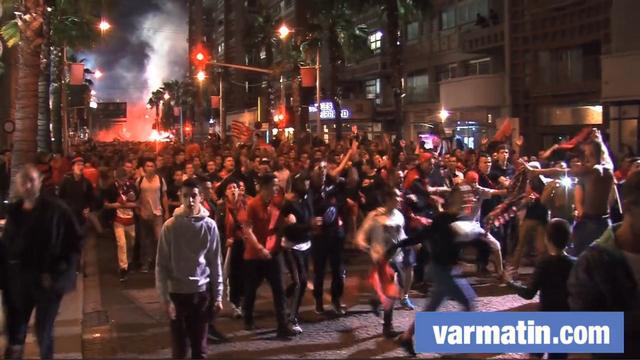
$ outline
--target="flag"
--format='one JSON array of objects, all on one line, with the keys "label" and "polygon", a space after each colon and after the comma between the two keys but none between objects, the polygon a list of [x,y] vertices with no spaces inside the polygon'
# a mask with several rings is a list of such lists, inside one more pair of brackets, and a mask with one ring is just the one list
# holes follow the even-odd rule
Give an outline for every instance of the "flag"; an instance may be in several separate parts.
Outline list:
[{"label": "flag", "polygon": [[239,120],[234,120],[231,125],[231,129],[232,135],[239,142],[248,143],[251,138],[253,132],[250,127],[245,124]]}]

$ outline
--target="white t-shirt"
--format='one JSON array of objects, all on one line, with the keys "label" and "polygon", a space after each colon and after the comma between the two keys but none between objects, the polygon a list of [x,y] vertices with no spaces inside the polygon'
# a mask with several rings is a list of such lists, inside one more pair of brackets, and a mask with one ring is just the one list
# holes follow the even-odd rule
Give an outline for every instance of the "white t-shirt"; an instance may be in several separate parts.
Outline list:
[{"label": "white t-shirt", "polygon": [[165,182],[161,180],[159,175],[157,175],[149,182],[146,177],[142,176],[142,181],[138,180],[137,184],[139,184],[139,201],[141,217],[145,218],[149,218],[153,215],[158,216],[162,216],[163,209],[162,205],[160,188],[162,185],[162,193],[167,191]]}]

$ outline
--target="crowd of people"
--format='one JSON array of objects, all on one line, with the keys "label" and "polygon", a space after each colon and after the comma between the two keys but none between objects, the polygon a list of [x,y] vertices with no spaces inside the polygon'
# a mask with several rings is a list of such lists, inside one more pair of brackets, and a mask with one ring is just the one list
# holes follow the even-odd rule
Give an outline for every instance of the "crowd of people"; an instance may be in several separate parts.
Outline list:
[{"label": "crowd of people", "polygon": [[[443,141],[430,150],[421,142],[391,141],[387,135],[372,139],[357,134],[331,145],[316,138],[294,144],[279,136],[270,145],[257,140],[250,144],[212,142],[181,144],[117,142],[76,145],[71,156],[39,154],[36,165],[25,167],[17,177],[17,201],[9,206],[1,251],[9,339],[7,359],[21,355],[29,316],[35,306],[43,316],[35,321],[43,355],[53,355],[52,326],[62,296],[74,281],[70,268],[82,272],[82,235],[89,227],[100,233],[111,227],[118,256],[114,269],[123,283],[132,271],[155,272],[156,286],[171,321],[173,357],[184,358],[190,342],[192,358],[206,356],[206,336],[229,340],[222,329],[215,328],[215,315],[221,311],[225,293],[234,318],[243,319],[246,330],[255,330],[254,309],[257,290],[265,278],[271,289],[279,338],[301,335],[304,326],[299,313],[310,280],[316,313],[325,314],[325,304],[338,316],[346,315],[347,307],[342,301],[347,270],[343,256],[348,246],[368,252],[371,262],[372,311],[383,313],[382,335],[395,339],[412,355],[414,325],[401,334],[393,328],[393,309],[415,310],[409,290],[431,285],[425,311],[435,311],[447,296],[461,303],[466,311],[474,308],[475,291],[458,273],[461,259],[475,263],[477,273],[498,284],[507,285],[523,297],[531,298],[540,290],[541,310],[617,310],[626,312],[629,339],[639,335],[640,285],[640,230],[633,220],[640,210],[640,160],[629,154],[617,160],[616,168],[599,131],[594,130],[531,156],[521,153],[522,137],[511,143],[482,141],[480,149],[447,148]],[[534,274],[526,285],[517,281],[522,264],[536,265]],[[325,273],[331,272],[330,304],[323,303]],[[637,354],[637,342],[629,341],[624,350]],[[35,260],[33,248],[52,248]]]}]

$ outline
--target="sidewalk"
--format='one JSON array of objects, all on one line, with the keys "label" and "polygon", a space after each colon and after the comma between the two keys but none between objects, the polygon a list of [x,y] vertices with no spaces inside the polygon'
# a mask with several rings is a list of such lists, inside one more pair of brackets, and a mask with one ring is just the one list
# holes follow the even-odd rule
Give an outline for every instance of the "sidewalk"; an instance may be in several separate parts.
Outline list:
[{"label": "sidewalk", "polygon": [[[83,279],[79,275],[76,285],[76,290],[68,294],[63,298],[58,316],[56,320],[54,333],[55,339],[55,358],[76,359],[82,358],[82,330],[83,302],[84,292]],[[33,315],[30,324],[29,331],[26,342],[24,358],[39,358],[39,352],[33,328],[34,317]],[[4,317],[4,313],[0,314],[0,353],[4,353],[6,342]]]}]

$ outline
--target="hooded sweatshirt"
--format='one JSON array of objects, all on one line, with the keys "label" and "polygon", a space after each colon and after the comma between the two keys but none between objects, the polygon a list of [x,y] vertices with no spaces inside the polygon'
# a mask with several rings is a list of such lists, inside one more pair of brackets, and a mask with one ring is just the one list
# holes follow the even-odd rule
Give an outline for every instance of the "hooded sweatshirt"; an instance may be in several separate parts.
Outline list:
[{"label": "hooded sweatshirt", "polygon": [[221,264],[221,250],[219,234],[215,221],[209,218],[209,213],[204,207],[200,207],[200,213],[192,216],[188,215],[186,209],[182,206],[175,210],[172,218],[165,222],[162,229],[158,246],[156,265],[156,287],[162,299],[168,302],[170,293],[186,294],[207,291],[211,283],[212,298],[216,301],[222,301],[223,286]]}]

